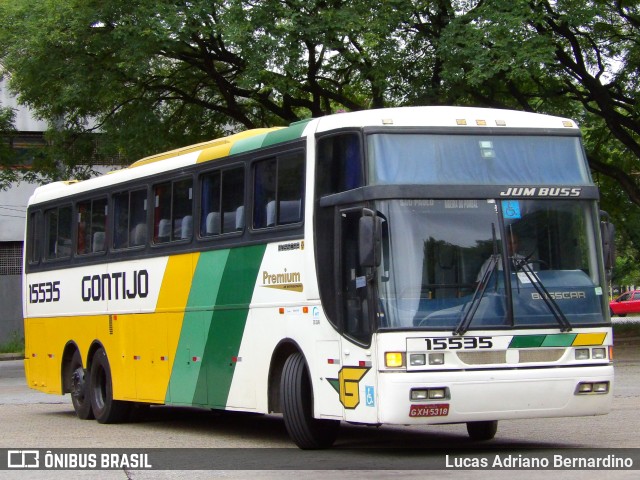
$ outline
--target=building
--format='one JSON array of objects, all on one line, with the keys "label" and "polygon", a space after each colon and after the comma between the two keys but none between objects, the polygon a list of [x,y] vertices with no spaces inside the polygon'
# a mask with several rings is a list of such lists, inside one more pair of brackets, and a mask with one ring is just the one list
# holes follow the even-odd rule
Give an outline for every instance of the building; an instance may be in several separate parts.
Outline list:
[{"label": "building", "polygon": [[[0,344],[4,343],[16,336],[22,339],[24,331],[22,313],[21,290],[22,256],[27,200],[37,186],[33,184],[20,183],[11,185],[9,189],[0,192]],[[5,77],[0,82],[0,106],[14,108],[16,115],[14,125],[17,133],[12,137],[11,146],[18,151],[45,145],[44,133],[47,128],[47,123],[36,119],[28,109],[17,104],[16,100],[8,90]]]},{"label": "building", "polygon": [[[12,184],[8,190],[0,190],[0,345],[15,337],[24,338],[24,329],[22,311],[22,288],[21,283],[23,246],[27,203],[37,185],[24,182]],[[47,145],[44,135],[49,123],[37,119],[29,109],[18,104],[16,99],[8,90],[6,78],[0,78],[0,107],[12,107],[15,112],[14,126],[16,131],[10,140],[12,148],[28,158],[33,150]],[[101,159],[101,165],[94,165],[92,169],[101,174],[120,167],[121,158]],[[0,75],[3,68],[0,64]]]}]

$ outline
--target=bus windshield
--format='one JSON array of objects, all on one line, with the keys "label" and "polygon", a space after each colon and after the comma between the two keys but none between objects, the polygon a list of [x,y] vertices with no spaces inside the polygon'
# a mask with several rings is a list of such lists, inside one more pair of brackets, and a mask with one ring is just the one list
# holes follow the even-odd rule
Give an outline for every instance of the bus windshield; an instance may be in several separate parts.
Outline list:
[{"label": "bus windshield", "polygon": [[434,200],[402,199],[379,201],[377,207],[380,216],[385,220],[383,258],[377,277],[381,311],[379,315],[381,328],[431,328],[454,329],[466,318],[470,329],[529,326],[552,327],[565,324],[573,326],[603,322],[602,289],[595,244],[592,203],[584,201],[556,200],[478,200],[466,199]]},{"label": "bus windshield", "polygon": [[528,185],[535,178],[538,185],[590,185],[590,178],[579,137],[520,135],[516,136],[498,135],[427,135],[386,133],[368,136],[369,185],[379,184],[486,185]]}]

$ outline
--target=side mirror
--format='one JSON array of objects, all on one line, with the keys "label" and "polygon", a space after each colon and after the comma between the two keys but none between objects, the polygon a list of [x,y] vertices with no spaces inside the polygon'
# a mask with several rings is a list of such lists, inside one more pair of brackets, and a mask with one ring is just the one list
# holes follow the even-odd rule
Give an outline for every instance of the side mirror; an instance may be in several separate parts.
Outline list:
[{"label": "side mirror", "polygon": [[616,256],[615,243],[615,227],[609,220],[609,216],[605,211],[600,211],[600,218],[601,216],[600,225],[604,260],[605,270],[609,273],[612,271],[615,265]]},{"label": "side mirror", "polygon": [[378,217],[371,215],[367,215],[365,210],[365,214],[359,219],[359,236],[358,240],[359,254],[359,261],[361,266],[374,268],[379,266],[381,261],[381,221]]}]

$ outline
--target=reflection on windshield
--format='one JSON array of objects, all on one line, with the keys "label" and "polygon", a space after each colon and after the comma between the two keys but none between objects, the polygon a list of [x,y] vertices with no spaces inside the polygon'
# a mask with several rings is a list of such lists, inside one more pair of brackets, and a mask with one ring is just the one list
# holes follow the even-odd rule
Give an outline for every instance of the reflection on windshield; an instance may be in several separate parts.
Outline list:
[{"label": "reflection on windshield", "polygon": [[379,202],[378,209],[388,222],[384,266],[379,272],[378,287],[381,303],[380,326],[392,328],[458,328],[463,321],[468,324],[464,329],[519,326],[564,326],[564,318],[573,325],[602,322],[602,298],[593,238],[589,203],[572,201],[530,200],[394,200]]},{"label": "reflection on windshield", "polygon": [[368,136],[370,169],[369,184],[486,184],[525,185],[535,178],[538,184],[553,185],[586,185],[590,183],[590,175],[583,155],[583,151],[578,137],[529,136],[490,135],[479,137],[475,135],[453,135],[384,133]]}]

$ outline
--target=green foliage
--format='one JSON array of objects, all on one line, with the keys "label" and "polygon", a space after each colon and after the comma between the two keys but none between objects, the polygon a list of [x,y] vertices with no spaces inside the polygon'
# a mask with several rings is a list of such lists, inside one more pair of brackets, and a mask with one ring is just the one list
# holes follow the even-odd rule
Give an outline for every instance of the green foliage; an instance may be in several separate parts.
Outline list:
[{"label": "green foliage", "polygon": [[[636,219],[640,214],[640,40],[640,1],[562,0],[204,0],[177,1],[105,0],[15,0],[0,3],[0,58],[21,101],[54,126],[48,137],[52,146],[39,154],[30,176],[42,180],[90,174],[85,166],[110,157],[126,163],[150,154],[215,137],[244,128],[279,125],[340,110],[354,110],[397,105],[469,105],[519,109],[576,118],[582,127],[590,163],[602,192],[603,204],[618,226],[624,254],[632,256],[640,245]],[[635,275],[622,265],[618,276]]]},{"label": "green foliage", "polygon": [[0,106],[0,190],[4,189],[4,186],[17,179],[16,171],[12,167],[15,162],[15,155],[10,146],[10,139],[14,132],[14,124],[15,112],[10,108]]}]

